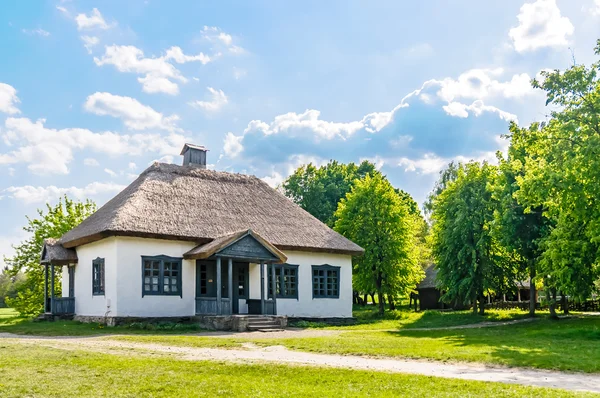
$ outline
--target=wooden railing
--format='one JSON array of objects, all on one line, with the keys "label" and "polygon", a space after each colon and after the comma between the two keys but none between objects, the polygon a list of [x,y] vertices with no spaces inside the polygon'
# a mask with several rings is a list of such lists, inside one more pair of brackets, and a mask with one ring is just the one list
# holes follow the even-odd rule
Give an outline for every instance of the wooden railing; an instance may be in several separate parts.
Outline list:
[{"label": "wooden railing", "polygon": [[75,314],[75,297],[56,297],[51,300],[51,313],[54,315]]},{"label": "wooden railing", "polygon": [[228,298],[221,298],[221,309],[220,314],[218,313],[217,304],[217,299],[214,297],[204,297],[198,298],[197,296],[196,301],[196,314],[200,315],[228,315],[232,313],[231,304],[231,300]]}]

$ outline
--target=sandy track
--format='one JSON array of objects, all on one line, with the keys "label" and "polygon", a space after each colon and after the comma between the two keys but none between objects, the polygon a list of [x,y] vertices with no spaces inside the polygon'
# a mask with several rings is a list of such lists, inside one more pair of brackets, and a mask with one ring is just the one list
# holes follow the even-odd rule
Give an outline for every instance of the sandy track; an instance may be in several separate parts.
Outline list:
[{"label": "sandy track", "polygon": [[406,373],[438,377],[508,383],[532,386],[560,388],[577,391],[587,391],[600,393],[600,374],[572,373],[519,368],[495,367],[477,364],[461,363],[446,363],[431,361],[369,358],[365,357],[322,354],[292,351],[280,346],[260,348],[251,343],[245,344],[243,349],[221,349],[184,347],[113,340],[109,337],[30,337],[2,334],[0,337],[23,344],[34,344],[69,350],[83,350],[120,355],[163,355],[183,360],[199,361],[208,360],[250,363],[270,363],[352,369],[374,371]]}]

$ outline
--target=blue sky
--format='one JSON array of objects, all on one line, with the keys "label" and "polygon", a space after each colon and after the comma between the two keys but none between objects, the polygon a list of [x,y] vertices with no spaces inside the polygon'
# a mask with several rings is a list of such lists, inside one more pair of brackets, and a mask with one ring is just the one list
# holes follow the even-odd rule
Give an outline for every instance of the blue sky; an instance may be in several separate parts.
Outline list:
[{"label": "blue sky", "polygon": [[155,160],[180,163],[179,151],[185,141],[209,147],[208,162],[213,169],[254,174],[275,186],[299,165],[308,162],[373,160],[398,188],[406,189],[421,203],[432,186],[440,169],[451,160],[490,159],[507,145],[500,138],[511,119],[524,125],[547,117],[543,94],[530,88],[529,81],[542,70],[568,67],[574,61],[585,64],[594,61],[593,46],[600,33],[600,0],[512,0],[447,2],[351,1],[161,1],[155,0],[53,1],[27,2],[11,0],[0,2],[0,140],[0,256],[12,253],[10,246],[22,240],[25,218],[47,202],[54,203],[60,195],[93,199],[101,206]]}]

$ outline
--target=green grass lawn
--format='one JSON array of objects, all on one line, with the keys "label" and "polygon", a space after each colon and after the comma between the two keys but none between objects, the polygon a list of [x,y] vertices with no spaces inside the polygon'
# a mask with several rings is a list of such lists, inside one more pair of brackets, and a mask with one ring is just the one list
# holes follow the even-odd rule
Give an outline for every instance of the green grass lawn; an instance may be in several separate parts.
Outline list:
[{"label": "green grass lawn", "polygon": [[20,317],[18,313],[12,309],[8,308],[0,308],[0,333],[9,333],[29,335],[52,336],[78,336],[112,334],[173,334],[196,333],[203,330],[198,325],[186,324],[159,324],[155,325],[149,324],[132,324],[128,326],[110,327],[95,323],[83,323],[75,321],[37,322],[30,319]]},{"label": "green grass lawn", "polygon": [[[0,314],[0,332],[42,335],[95,335],[128,334],[133,335],[122,339],[179,346],[239,348],[245,341],[264,346],[283,345],[294,350],[341,354],[387,357],[422,358],[445,361],[462,361],[571,371],[600,372],[600,317],[589,317],[565,319],[554,321],[544,317],[532,322],[486,328],[435,330],[426,331],[410,329],[428,327],[439,327],[489,321],[518,319],[527,315],[522,311],[492,311],[484,318],[474,316],[467,312],[428,312],[418,313],[397,311],[389,314],[383,319],[378,319],[370,312],[356,313],[360,324],[332,329],[342,329],[338,335],[315,337],[264,339],[245,339],[240,337],[220,338],[172,335],[198,331],[193,329],[142,330],[128,327],[106,328],[98,325],[73,322],[33,322],[19,318],[11,310],[1,309]],[[135,337],[140,334],[148,335]]]},{"label": "green grass lawn", "polygon": [[335,336],[280,339],[267,341],[257,340],[256,344],[263,345],[279,344],[295,350],[329,353],[392,357],[425,358],[446,361],[467,361],[558,370],[593,372],[600,372],[600,316],[558,320],[540,320],[535,322],[486,328],[425,331],[351,331]]},{"label": "green grass lawn", "polygon": [[278,365],[252,365],[211,362],[174,360],[170,358],[155,358],[68,351],[0,341],[0,396],[5,397],[33,396],[38,397],[63,397],[67,396],[88,397],[137,397],[144,396],[159,397],[236,396],[263,397],[272,396],[300,397],[309,396],[332,397],[358,397],[369,396],[388,397],[411,396],[462,397],[497,396],[508,397],[558,397],[593,396],[597,395],[503,384],[448,379],[420,376],[334,369]]},{"label": "green grass lawn", "polygon": [[[485,322],[496,322],[523,319],[528,317],[528,313],[520,310],[487,310],[485,316],[474,315],[471,311],[432,311],[414,312],[407,308],[403,308],[395,311],[386,311],[384,317],[380,317],[376,307],[372,306],[355,306],[353,310],[353,314],[357,321],[355,325],[341,326],[334,327],[321,323],[312,323],[308,322],[300,323],[300,326],[306,327],[347,330],[388,330],[418,328],[435,328],[473,324]],[[539,312],[540,317],[548,314],[547,312]]]}]

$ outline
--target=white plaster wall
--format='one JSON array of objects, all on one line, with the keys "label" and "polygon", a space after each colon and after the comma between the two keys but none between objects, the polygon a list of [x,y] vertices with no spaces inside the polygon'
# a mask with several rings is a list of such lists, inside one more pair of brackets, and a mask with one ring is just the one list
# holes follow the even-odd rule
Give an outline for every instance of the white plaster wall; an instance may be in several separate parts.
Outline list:
[{"label": "white plaster wall", "polygon": [[68,297],[69,295],[69,283],[68,270],[68,266],[57,267],[59,268],[57,270],[55,265],[55,272],[60,271],[60,268],[62,268],[61,281],[62,293],[62,297]]},{"label": "white plaster wall", "polygon": [[[348,255],[292,251],[288,251],[284,253],[288,258],[288,263],[299,265],[298,272],[298,299],[277,299],[277,314],[298,317],[352,317],[352,257]],[[340,295],[338,299],[312,299],[312,265],[322,265],[327,264],[340,267]],[[250,264],[250,299],[260,299],[260,268],[258,264]],[[265,272],[265,297],[267,296],[268,290],[267,272]]]},{"label": "white plaster wall", "polygon": [[153,317],[172,317],[191,316],[195,315],[195,294],[196,290],[195,273],[195,260],[182,260],[182,296],[157,296],[147,295],[142,298],[142,256],[150,256],[163,255],[182,258],[184,253],[196,246],[193,242],[151,239],[128,237],[116,237],[117,257],[117,291],[118,309],[112,316]]},{"label": "white plaster wall", "polygon": [[[117,265],[116,238],[107,238],[102,240],[81,246],[76,248],[78,259],[78,263],[75,267],[75,311],[76,315],[87,316],[114,316],[117,310],[117,294],[116,285]],[[92,293],[92,261],[99,257],[105,259],[105,295],[101,296],[94,296]],[[63,284],[66,278],[67,283],[62,285],[68,287],[68,274],[65,266],[63,272]],[[63,296],[68,294],[68,289],[63,288]]]}]

